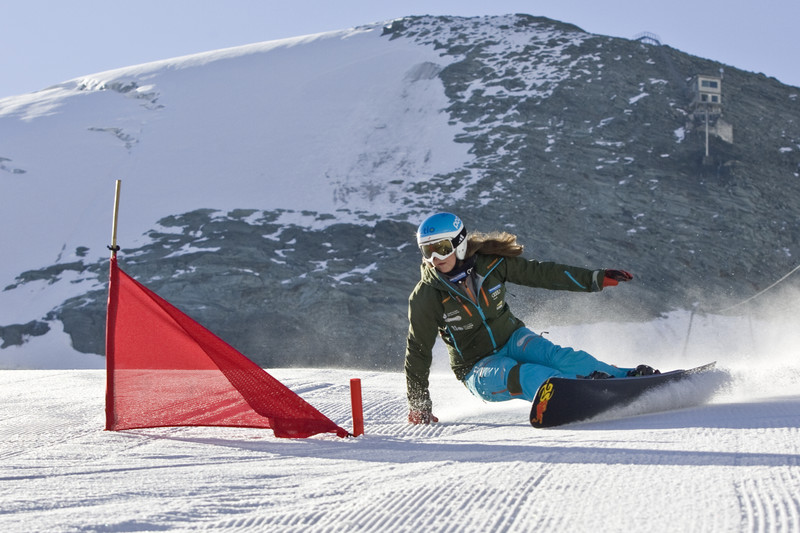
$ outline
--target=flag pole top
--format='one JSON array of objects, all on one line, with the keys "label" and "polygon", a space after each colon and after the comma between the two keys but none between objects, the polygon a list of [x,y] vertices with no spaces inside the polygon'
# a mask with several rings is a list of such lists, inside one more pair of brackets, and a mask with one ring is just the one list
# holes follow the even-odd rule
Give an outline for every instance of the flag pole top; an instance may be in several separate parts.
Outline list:
[{"label": "flag pole top", "polygon": [[111,252],[111,258],[112,260],[116,259],[116,255],[120,248],[117,244],[117,227],[119,203],[121,183],[121,180],[117,179],[115,186],[115,194],[113,214],[112,228],[111,245],[108,247]]}]

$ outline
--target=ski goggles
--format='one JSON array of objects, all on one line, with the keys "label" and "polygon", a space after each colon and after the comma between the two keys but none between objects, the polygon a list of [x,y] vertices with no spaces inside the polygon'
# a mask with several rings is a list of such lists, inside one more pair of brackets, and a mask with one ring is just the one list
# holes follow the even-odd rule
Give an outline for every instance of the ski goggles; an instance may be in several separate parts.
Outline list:
[{"label": "ski goggles", "polygon": [[430,262],[435,257],[441,260],[446,259],[455,252],[455,247],[450,239],[445,239],[434,242],[420,245],[420,249],[424,258]]}]

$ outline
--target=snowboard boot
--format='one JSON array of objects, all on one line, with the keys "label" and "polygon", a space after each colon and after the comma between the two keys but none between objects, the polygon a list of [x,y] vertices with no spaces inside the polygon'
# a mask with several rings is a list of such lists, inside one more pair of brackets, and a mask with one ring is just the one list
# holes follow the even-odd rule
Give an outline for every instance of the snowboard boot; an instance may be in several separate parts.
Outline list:
[{"label": "snowboard boot", "polygon": [[603,371],[594,371],[586,376],[578,376],[579,379],[594,379],[592,380],[601,379],[610,379],[615,377]]},{"label": "snowboard boot", "polygon": [[627,376],[630,377],[648,376],[651,375],[660,374],[660,371],[651,367],[647,365],[642,364],[631,370],[627,372]]}]

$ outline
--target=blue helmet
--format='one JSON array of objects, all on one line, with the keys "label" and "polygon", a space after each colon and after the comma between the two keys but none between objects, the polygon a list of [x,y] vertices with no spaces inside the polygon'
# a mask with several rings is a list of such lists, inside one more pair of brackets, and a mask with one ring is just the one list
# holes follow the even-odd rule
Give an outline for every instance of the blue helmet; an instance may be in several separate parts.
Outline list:
[{"label": "blue helmet", "polygon": [[461,219],[452,213],[438,213],[427,218],[420,225],[417,231],[417,242],[425,259],[431,263],[434,256],[444,260],[454,252],[459,260],[463,260],[466,255],[467,243],[467,231]]}]

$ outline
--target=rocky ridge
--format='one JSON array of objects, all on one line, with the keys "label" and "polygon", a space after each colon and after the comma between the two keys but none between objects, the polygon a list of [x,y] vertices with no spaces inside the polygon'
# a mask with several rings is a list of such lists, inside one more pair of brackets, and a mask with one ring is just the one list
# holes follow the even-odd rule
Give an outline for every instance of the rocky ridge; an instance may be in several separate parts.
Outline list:
[{"label": "rocky ridge", "polygon": [[[514,288],[516,311],[536,326],[550,321],[629,320],[652,317],[676,308],[718,309],[753,295],[795,266],[800,248],[800,90],[766,77],[689,55],[667,46],[589,34],[571,25],[525,15],[509,17],[408,17],[384,25],[383,39],[410,39],[420,46],[435,47],[446,61],[422,65],[408,75],[441,79],[450,102],[447,113],[465,132],[456,140],[467,145],[474,158],[468,166],[408,186],[408,214],[382,220],[364,213],[361,223],[332,223],[324,227],[281,222],[281,211],[199,209],[160,220],[143,247],[122,250],[122,268],[263,366],[301,365],[400,369],[406,329],[406,298],[418,278],[419,257],[412,240],[420,212],[442,209],[457,211],[472,229],[504,229],[518,234],[529,258],[558,261],[592,268],[617,267],[633,271],[637,280],[623,289],[586,297]],[[93,284],[83,295],[69,299],[38,321],[0,327],[4,346],[18,345],[60,321],[78,351],[102,354],[107,264],[81,260],[22,273],[10,289],[38,279],[56,283],[68,272]],[[732,126],[733,143],[712,135],[709,158],[704,155],[704,129],[691,115],[688,82],[694,75],[719,73],[723,72],[724,120]],[[303,212],[310,222],[333,216],[328,213]]]}]

